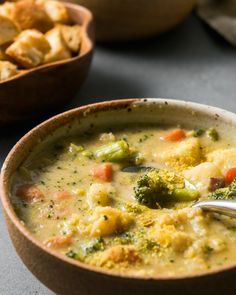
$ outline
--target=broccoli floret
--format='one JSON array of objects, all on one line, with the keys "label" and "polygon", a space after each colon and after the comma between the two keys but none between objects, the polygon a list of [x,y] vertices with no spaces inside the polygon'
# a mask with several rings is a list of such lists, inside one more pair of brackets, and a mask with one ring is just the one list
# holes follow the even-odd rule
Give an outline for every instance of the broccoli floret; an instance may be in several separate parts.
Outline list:
[{"label": "broccoli floret", "polygon": [[128,144],[125,140],[118,140],[120,141],[113,142],[102,146],[98,148],[95,152],[96,157],[97,157],[110,162],[117,162],[126,160],[131,154],[130,148]]},{"label": "broccoli floret", "polygon": [[211,199],[219,200],[232,199],[236,198],[236,177],[231,184],[227,187],[223,188],[220,188],[216,190],[208,196]]},{"label": "broccoli floret", "polygon": [[198,191],[185,188],[184,178],[181,177],[172,172],[165,170],[153,170],[144,175],[139,178],[135,187],[134,186],[135,197],[138,202],[149,207],[154,208],[162,207],[171,202],[191,201],[197,199],[199,195]]}]

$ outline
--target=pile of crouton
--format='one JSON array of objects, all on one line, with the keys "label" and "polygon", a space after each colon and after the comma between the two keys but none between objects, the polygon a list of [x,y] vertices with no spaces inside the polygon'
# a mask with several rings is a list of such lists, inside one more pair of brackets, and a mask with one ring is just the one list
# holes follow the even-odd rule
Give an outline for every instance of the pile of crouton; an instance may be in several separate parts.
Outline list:
[{"label": "pile of crouton", "polygon": [[0,81],[5,80],[21,72],[22,70],[34,68],[40,65],[62,60],[71,58],[79,53],[81,38],[81,27],[78,25],[73,25],[66,8],[63,3],[53,0],[21,0],[16,2],[6,2],[0,6]]}]

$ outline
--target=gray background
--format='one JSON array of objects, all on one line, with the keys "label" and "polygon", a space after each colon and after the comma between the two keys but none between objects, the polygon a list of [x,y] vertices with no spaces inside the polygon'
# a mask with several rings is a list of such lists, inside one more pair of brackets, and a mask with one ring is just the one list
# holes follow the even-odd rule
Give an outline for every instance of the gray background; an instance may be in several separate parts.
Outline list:
[{"label": "gray background", "polygon": [[[193,14],[181,25],[165,35],[148,41],[141,41],[130,44],[111,46],[97,46],[91,70],[88,79],[74,101],[67,108],[102,100],[125,97],[165,97],[189,100],[221,107],[236,112],[236,49],[233,48],[199,21]],[[0,295],[53,294],[37,280],[26,268],[17,256],[9,239],[1,210],[0,214]],[[36,124],[36,121],[11,131],[1,130],[0,147],[0,158],[1,164],[12,146],[23,134]]]}]

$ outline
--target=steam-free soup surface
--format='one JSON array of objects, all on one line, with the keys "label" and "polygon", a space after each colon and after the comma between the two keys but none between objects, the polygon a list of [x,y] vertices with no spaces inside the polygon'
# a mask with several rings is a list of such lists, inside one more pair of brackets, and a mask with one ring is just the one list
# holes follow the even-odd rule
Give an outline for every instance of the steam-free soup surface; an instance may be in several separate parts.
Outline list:
[{"label": "steam-free soup surface", "polygon": [[14,177],[12,189],[12,200],[17,214],[31,233],[40,241],[50,248],[73,259],[95,266],[121,273],[154,277],[162,275],[172,276],[195,273],[212,269],[236,261],[236,221],[224,216],[204,212],[200,209],[190,208],[193,203],[200,199],[217,199],[232,198],[236,185],[234,178],[236,174],[236,147],[232,145],[230,140],[212,128],[205,130],[187,130],[179,128],[162,128],[154,126],[133,127],[126,128],[88,132],[74,137],[65,137],[23,163]]}]

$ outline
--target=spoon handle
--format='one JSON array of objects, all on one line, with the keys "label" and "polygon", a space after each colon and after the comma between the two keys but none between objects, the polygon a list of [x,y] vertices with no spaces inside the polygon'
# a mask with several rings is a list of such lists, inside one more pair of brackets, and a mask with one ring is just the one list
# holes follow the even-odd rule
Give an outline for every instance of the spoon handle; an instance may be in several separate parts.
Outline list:
[{"label": "spoon handle", "polygon": [[236,200],[208,200],[206,201],[199,201],[192,205],[192,207],[196,208],[200,208],[207,211],[211,211],[217,213],[229,216],[235,218],[236,218]]}]

